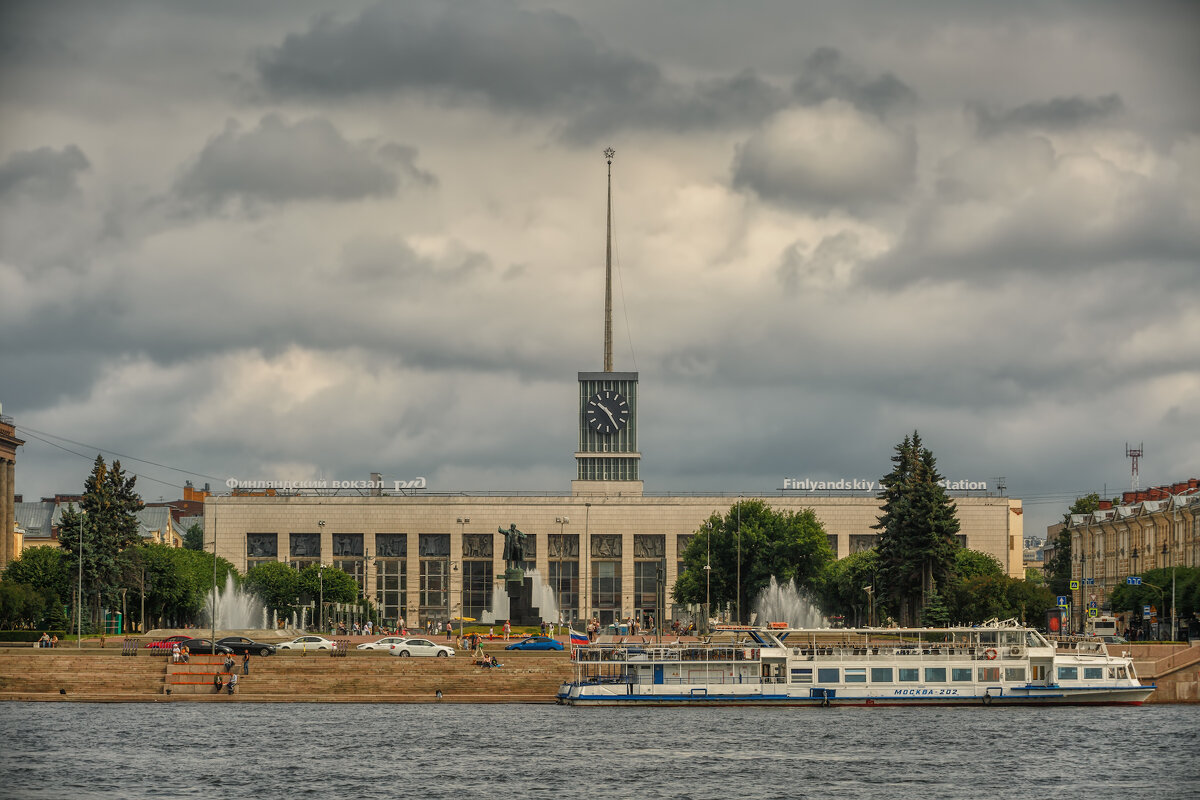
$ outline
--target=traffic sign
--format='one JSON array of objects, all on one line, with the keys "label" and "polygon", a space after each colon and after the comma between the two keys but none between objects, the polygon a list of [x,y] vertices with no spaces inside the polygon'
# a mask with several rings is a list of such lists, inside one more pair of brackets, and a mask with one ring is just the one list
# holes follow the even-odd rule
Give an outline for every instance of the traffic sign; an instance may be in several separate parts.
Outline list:
[{"label": "traffic sign", "polygon": [[1151,605],[1144,605],[1143,610],[1143,619],[1151,619]]},{"label": "traffic sign", "polygon": [[1095,608],[1089,608],[1088,613],[1089,617],[1095,618],[1098,614],[1098,610]]},{"label": "traffic sign", "polygon": [[1084,580],[1087,585],[1094,585],[1095,583],[1095,579],[1093,578],[1088,578]]},{"label": "traffic sign", "polygon": [[1070,591],[1077,591],[1080,587],[1080,582],[1076,580],[1072,580],[1070,583]]},{"label": "traffic sign", "polygon": [[1098,608],[1098,605],[1096,601],[1091,601],[1089,604],[1089,608],[1094,609]]},{"label": "traffic sign", "polygon": [[1064,608],[1068,601],[1067,596],[1057,596],[1057,605]]},{"label": "traffic sign", "polygon": [[1128,585],[1142,585],[1142,578],[1135,576],[1129,576],[1126,581]]}]

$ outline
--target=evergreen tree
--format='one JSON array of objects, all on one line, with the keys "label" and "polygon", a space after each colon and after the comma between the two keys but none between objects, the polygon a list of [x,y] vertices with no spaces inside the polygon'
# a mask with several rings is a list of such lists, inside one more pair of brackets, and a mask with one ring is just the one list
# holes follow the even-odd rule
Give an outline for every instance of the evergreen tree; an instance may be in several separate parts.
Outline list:
[{"label": "evergreen tree", "polygon": [[83,603],[92,610],[87,616],[94,620],[101,605],[115,603],[119,595],[119,573],[118,554],[124,549],[141,541],[136,513],[144,507],[134,488],[136,477],[127,477],[118,461],[114,461],[110,468],[98,454],[92,472],[86,481],[80,510],[76,511],[72,503],[64,512],[59,523],[59,543],[69,554],[68,565],[72,575],[78,575],[80,563],[80,541],[82,537]]},{"label": "evergreen tree", "polygon": [[918,611],[928,605],[937,587],[946,585],[954,574],[956,552],[959,548],[956,536],[960,527],[956,515],[956,507],[939,483],[942,479],[936,468],[936,461],[931,451],[923,447],[918,431],[895,447],[892,471],[881,479],[883,494],[882,514],[874,528],[880,531],[879,552],[881,588],[890,608],[897,612],[901,626],[913,625],[918,619]]},{"label": "evergreen tree", "polygon": [[204,549],[203,536],[203,526],[199,523],[193,523],[186,531],[183,538],[183,547],[190,550],[199,551]]}]

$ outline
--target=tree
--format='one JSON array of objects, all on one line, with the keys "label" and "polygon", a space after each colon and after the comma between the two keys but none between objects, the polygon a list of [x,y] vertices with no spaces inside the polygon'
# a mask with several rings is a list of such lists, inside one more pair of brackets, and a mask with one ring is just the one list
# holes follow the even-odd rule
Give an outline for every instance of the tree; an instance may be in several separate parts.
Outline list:
[{"label": "tree", "polygon": [[269,562],[256,565],[247,571],[243,584],[247,589],[259,597],[269,611],[284,616],[290,616],[295,609],[295,603],[300,593],[299,586],[299,572],[288,564],[281,562]]},{"label": "tree", "polygon": [[998,559],[991,554],[960,547],[955,554],[955,574],[958,579],[963,580],[984,575],[999,576],[1004,574],[1003,567]]},{"label": "tree", "polygon": [[699,528],[681,557],[685,567],[671,591],[676,602],[701,604],[705,602],[707,586],[705,566],[711,550],[711,601],[714,606],[728,603],[741,609],[743,617],[750,611],[750,600],[757,597],[769,584],[773,576],[779,584],[792,579],[798,587],[815,587],[824,566],[834,558],[824,528],[811,509],[799,511],[776,511],[760,499],[749,499],[732,506],[724,516],[715,513]]},{"label": "tree", "polygon": [[[171,547],[164,544],[149,542],[127,549],[119,559],[122,583],[130,588],[128,600],[130,610],[136,613],[142,602],[142,581],[144,573],[146,618],[142,623],[147,627],[175,627],[199,622],[212,589],[214,567],[212,553]],[[217,584],[222,587],[230,574],[236,576],[236,571],[230,562],[218,556],[216,566]]]},{"label": "tree", "polygon": [[80,512],[71,503],[63,513],[59,525],[59,544],[68,554],[68,568],[73,571],[79,569],[82,538],[82,565],[85,602],[91,606],[90,618],[95,619],[102,604],[115,602],[118,596],[119,580],[117,557],[122,550],[141,541],[136,513],[144,507],[134,488],[137,477],[126,477],[118,460],[108,466],[101,455],[97,455],[92,472],[86,481]]},{"label": "tree", "polygon": [[1089,514],[1099,509],[1100,497],[1094,492],[1075,500],[1063,517],[1063,528],[1056,537],[1053,554],[1046,564],[1047,580],[1050,590],[1057,595],[1065,595],[1070,594],[1073,555],[1070,528],[1073,515]]},{"label": "tree", "polygon": [[928,604],[930,596],[940,586],[945,586],[953,573],[959,526],[955,506],[939,483],[942,479],[936,468],[936,461],[931,451],[923,446],[917,431],[895,447],[892,471],[881,479],[883,494],[882,514],[873,528],[879,530],[880,581],[890,607],[897,611],[901,626],[911,626],[918,618],[919,610]]},{"label": "tree", "polygon": [[62,548],[48,546],[41,546],[24,549],[16,560],[10,562],[3,572],[3,581],[29,585],[37,590],[50,590],[60,603],[65,603],[70,596],[72,582],[67,563],[67,555]]},{"label": "tree", "polygon": [[[878,576],[879,565],[878,552],[874,547],[829,563],[822,576],[819,593],[822,610],[826,616],[842,616],[848,620],[855,620],[855,625],[871,623],[878,625],[880,620],[867,609],[873,597],[878,598],[874,585]],[[867,586],[871,588],[871,592],[866,591]]]},{"label": "tree", "polygon": [[203,535],[203,526],[199,523],[193,523],[186,531],[183,538],[183,547],[187,549],[197,551],[204,550]]}]

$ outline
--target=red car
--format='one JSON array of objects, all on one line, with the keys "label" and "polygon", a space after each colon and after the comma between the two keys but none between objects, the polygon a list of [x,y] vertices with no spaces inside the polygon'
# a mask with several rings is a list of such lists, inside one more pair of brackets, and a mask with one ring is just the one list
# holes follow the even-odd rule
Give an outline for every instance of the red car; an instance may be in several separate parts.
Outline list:
[{"label": "red car", "polygon": [[164,650],[170,651],[176,643],[178,643],[189,640],[192,637],[184,635],[176,635],[164,639],[146,644],[145,646],[147,649]]}]

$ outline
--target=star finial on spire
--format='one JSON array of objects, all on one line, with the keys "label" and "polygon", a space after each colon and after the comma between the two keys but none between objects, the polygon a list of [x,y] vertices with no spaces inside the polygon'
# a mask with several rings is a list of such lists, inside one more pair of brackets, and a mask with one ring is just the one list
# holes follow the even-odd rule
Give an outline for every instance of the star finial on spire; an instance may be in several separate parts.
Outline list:
[{"label": "star finial on spire", "polygon": [[612,160],[615,155],[615,150],[610,147],[604,150],[604,156],[610,165]]}]

